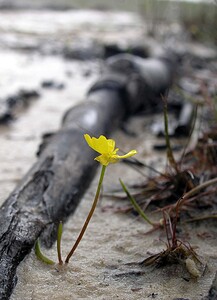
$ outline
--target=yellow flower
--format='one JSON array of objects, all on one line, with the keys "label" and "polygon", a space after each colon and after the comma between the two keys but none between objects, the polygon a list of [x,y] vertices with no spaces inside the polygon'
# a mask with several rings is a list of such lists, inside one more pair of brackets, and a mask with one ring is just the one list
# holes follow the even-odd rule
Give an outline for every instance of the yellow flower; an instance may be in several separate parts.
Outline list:
[{"label": "yellow flower", "polygon": [[111,139],[107,139],[106,137],[102,135],[98,138],[92,137],[92,138],[87,134],[85,134],[84,137],[87,143],[92,149],[101,154],[101,155],[95,158],[95,159],[103,165],[106,166],[110,163],[115,163],[122,159],[128,158],[136,154],[137,152],[136,150],[132,150],[126,154],[121,156],[115,153],[120,149],[116,148],[115,150],[115,141]]}]

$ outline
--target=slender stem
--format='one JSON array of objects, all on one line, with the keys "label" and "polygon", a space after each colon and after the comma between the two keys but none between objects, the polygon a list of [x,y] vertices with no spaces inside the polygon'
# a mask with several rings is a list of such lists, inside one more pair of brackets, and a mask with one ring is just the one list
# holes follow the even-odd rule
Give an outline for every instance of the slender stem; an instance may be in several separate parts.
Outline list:
[{"label": "slender stem", "polygon": [[168,216],[166,211],[163,211],[164,226],[166,234],[168,246],[168,248],[171,248],[170,237],[169,235],[167,223],[168,223],[167,220],[167,218]]},{"label": "slender stem", "polygon": [[179,199],[177,203],[179,203],[180,201],[181,205],[183,201],[192,196],[196,193],[200,191],[200,190],[209,186],[213,184],[216,184],[217,182],[217,178],[212,178],[214,179],[211,179],[197,186],[186,193]]},{"label": "slender stem", "polygon": [[57,250],[59,265],[62,265],[63,264],[61,252],[61,246],[62,230],[62,222],[61,220],[58,227],[57,236]]},{"label": "slender stem", "polygon": [[134,198],[129,192],[125,185],[121,179],[119,179],[120,182],[123,189],[130,200],[133,206],[142,218],[151,225],[154,226],[156,225],[149,219],[141,208],[138,204]]},{"label": "slender stem", "polygon": [[209,219],[217,219],[217,214],[213,214],[215,215],[210,215],[199,217],[193,218],[189,220],[188,220],[184,223],[188,223],[197,221],[201,221]]},{"label": "slender stem", "polygon": [[167,149],[167,156],[169,160],[171,166],[178,172],[178,169],[177,164],[173,155],[173,152],[171,147],[169,135],[168,122],[168,116],[167,103],[166,99],[163,98],[164,102],[164,122],[165,134],[165,138]]},{"label": "slender stem", "polygon": [[107,167],[102,165],[102,167],[99,181],[97,189],[93,203],[89,213],[84,224],[76,241],[74,245],[66,258],[65,263],[68,263],[71,257],[75,251],[79,244],[85,232],[90,221],[92,217],[98,202],[99,197],[102,184],[106,168]]},{"label": "slender stem", "polygon": [[55,262],[51,260],[44,255],[43,254],[40,249],[40,245],[38,240],[37,239],[35,246],[35,253],[38,259],[45,263],[50,265],[54,265],[55,263]]},{"label": "slender stem", "polygon": [[181,156],[180,163],[181,166],[182,164],[182,163],[186,154],[186,152],[189,146],[192,139],[193,133],[195,131],[196,123],[198,115],[198,104],[196,104],[195,109],[194,107],[192,119],[193,121],[192,123],[190,132],[188,137],[187,142],[184,148],[183,152]]}]

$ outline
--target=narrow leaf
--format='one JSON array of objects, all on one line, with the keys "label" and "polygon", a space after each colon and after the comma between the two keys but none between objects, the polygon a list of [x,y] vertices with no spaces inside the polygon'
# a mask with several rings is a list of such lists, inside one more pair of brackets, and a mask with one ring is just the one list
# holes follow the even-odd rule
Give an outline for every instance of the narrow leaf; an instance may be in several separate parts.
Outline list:
[{"label": "narrow leaf", "polygon": [[138,204],[135,199],[129,192],[125,185],[121,179],[119,179],[119,180],[124,191],[131,202],[133,206],[135,209],[143,219],[151,225],[154,226],[154,223],[149,219],[141,208]]},{"label": "narrow leaf", "polygon": [[62,223],[62,222],[61,220],[58,227],[57,236],[57,251],[59,264],[62,265],[63,263],[61,253],[61,241],[63,228]]},{"label": "narrow leaf", "polygon": [[35,253],[38,259],[45,263],[50,265],[54,265],[55,263],[55,262],[46,257],[46,256],[42,254],[40,247],[39,241],[37,239],[35,246]]}]

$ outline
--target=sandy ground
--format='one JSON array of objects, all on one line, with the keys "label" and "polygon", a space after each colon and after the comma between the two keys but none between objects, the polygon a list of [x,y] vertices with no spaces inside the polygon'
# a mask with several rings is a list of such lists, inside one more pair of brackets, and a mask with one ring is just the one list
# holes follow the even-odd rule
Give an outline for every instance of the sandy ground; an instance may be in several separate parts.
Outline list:
[{"label": "sandy ground", "polygon": [[[200,299],[207,294],[217,266],[216,247],[216,241],[213,235],[204,240],[198,238],[197,233],[203,233],[206,229],[202,226],[193,229],[185,228],[185,234],[190,236],[191,245],[198,247],[198,253],[208,266],[203,276],[197,280],[190,278],[184,265],[176,265],[159,269],[139,267],[136,263],[148,257],[150,253],[156,253],[165,249],[165,245],[159,238],[166,240],[160,231],[145,236],[146,231],[150,229],[148,225],[136,217],[114,213],[109,207],[116,207],[122,205],[109,198],[102,198],[85,236],[67,268],[60,270],[45,265],[37,260],[33,252],[23,261],[18,269],[18,283],[11,299],[15,300],[46,299],[153,299],[151,298],[170,300],[180,297],[187,299],[196,300]],[[44,128],[51,130],[56,130],[56,124],[60,122],[61,113],[58,104],[58,99],[53,96],[57,93],[49,92],[53,102],[38,100],[25,116],[1,134],[1,155],[3,163],[1,178],[5,179],[1,184],[1,197],[2,201],[13,188],[16,183],[35,161],[35,151],[40,140],[39,133],[44,132]],[[141,130],[146,122],[141,118],[130,121],[129,128],[140,130],[140,134],[134,138],[128,136],[120,131],[114,133],[114,137],[121,149],[127,151],[135,147],[139,152],[138,157],[147,162],[154,157],[150,144],[153,140],[153,136]],[[97,183],[97,176],[75,213],[65,225],[62,243],[64,257],[72,245],[82,225],[91,205]],[[144,179],[135,171],[123,164],[119,164],[108,166],[103,190],[108,191],[119,186],[118,180],[119,176],[127,183],[140,182]],[[57,261],[55,245],[51,250],[44,250],[50,258]],[[65,100],[65,104],[60,106],[62,111],[69,105],[69,101]],[[33,116],[35,121],[33,129],[30,125]],[[101,209],[107,207],[106,211]],[[43,114],[41,113],[43,105]],[[127,263],[135,263],[131,265]]]},{"label": "sandy ground", "polygon": [[[146,235],[145,234],[151,227],[133,215],[113,213],[112,209],[102,209],[121,205],[122,203],[103,196],[85,236],[67,268],[60,270],[45,265],[36,258],[33,252],[21,263],[18,269],[18,283],[11,298],[12,300],[49,299],[75,300],[80,299],[118,299],[122,300],[135,299],[147,299],[172,300],[178,298],[197,300],[206,295],[213,279],[217,267],[216,244],[216,231],[210,226],[210,236],[203,239],[198,236],[207,230],[205,225],[191,228],[187,227],[183,229],[192,246],[198,247],[197,251],[203,261],[207,266],[203,275],[197,281],[189,276],[184,265],[175,265],[157,269],[153,267],[147,268],[142,268],[137,264],[152,253],[156,253],[165,248],[165,244],[160,240],[165,238],[161,231]],[[23,110],[17,114],[17,120],[8,127],[0,127],[0,157],[1,161],[0,176],[0,202],[2,203],[35,161],[35,155],[43,133],[58,130],[64,112],[70,107],[83,100],[87,89],[97,77],[97,71],[90,76],[85,78],[83,75],[87,68],[99,70],[98,62],[93,62],[89,65],[85,62],[66,62],[59,58],[46,58],[16,54],[17,56],[11,67],[13,71],[6,69],[7,76],[3,77],[3,67],[0,71],[5,83],[17,81],[20,76],[30,79],[29,74],[37,68],[39,76],[33,76],[34,80],[28,85],[38,86],[43,75],[43,79],[49,79],[50,74],[58,73],[60,82],[63,78],[67,88],[60,91],[54,90],[41,90],[41,97],[30,106],[24,114]],[[118,146],[125,151],[137,149],[139,158],[148,163],[156,157],[151,146],[154,138],[147,126],[147,120],[140,118],[131,120],[128,127],[137,132],[137,137],[130,137],[119,130],[113,134]],[[64,257],[76,238],[88,212],[96,189],[98,177],[96,176],[90,188],[85,195],[75,213],[64,226],[63,240],[62,240]],[[104,191],[109,191],[113,188],[119,186],[118,180],[119,176],[127,183],[140,182],[144,179],[139,173],[123,164],[119,163],[108,167],[104,185]],[[55,244],[52,249],[48,250],[43,249],[49,257],[56,261]],[[3,64],[10,53],[2,51],[0,58]],[[14,71],[19,69],[30,70],[21,74]],[[74,75],[70,78],[66,76],[69,71]],[[161,157],[161,167],[165,157],[164,153]]]},{"label": "sandy ground", "polygon": [[[161,231],[146,235],[145,234],[151,227],[136,217],[115,213],[110,208],[120,206],[121,200],[117,203],[107,197],[102,198],[85,236],[67,268],[59,270],[45,265],[36,259],[34,253],[30,254],[18,268],[18,284],[11,299],[15,300],[28,299],[120,299],[164,299],[170,300],[178,298],[197,300],[206,295],[213,279],[217,265],[215,232],[214,228],[210,228],[211,235],[207,239],[202,239],[197,236],[208,229],[203,225],[193,228],[189,227],[183,228],[183,236],[188,236],[188,240],[192,246],[196,247],[201,259],[207,266],[203,275],[197,279],[191,278],[184,265],[174,265],[157,269],[153,267],[140,267],[137,263],[152,254],[165,249],[165,236]],[[92,185],[84,197],[74,216],[65,224],[62,243],[64,257],[72,245],[82,225],[91,205],[98,178],[97,175]],[[119,164],[108,166],[104,186],[104,191],[108,191],[119,186],[118,181],[119,176],[126,183],[141,182],[140,174],[123,164]],[[140,158],[145,159],[152,157],[149,147],[151,137],[146,133],[141,134],[136,138],[130,138],[121,132],[116,132],[114,136],[119,145],[124,145],[123,149],[128,150],[134,148],[138,149]],[[50,258],[57,261],[55,245],[51,250],[44,250]],[[131,123],[138,126],[138,119]]]}]

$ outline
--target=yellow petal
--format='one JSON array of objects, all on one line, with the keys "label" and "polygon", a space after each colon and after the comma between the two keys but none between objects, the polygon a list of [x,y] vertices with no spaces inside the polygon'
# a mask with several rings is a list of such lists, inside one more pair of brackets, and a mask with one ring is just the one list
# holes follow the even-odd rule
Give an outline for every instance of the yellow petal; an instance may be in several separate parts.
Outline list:
[{"label": "yellow petal", "polygon": [[132,150],[130,151],[126,154],[121,156],[117,155],[114,156],[118,159],[123,159],[128,158],[138,153],[137,152],[136,150]]},{"label": "yellow petal", "polygon": [[119,148],[117,148],[112,152],[112,156],[114,153],[115,155],[118,150],[119,152]]},{"label": "yellow petal", "polygon": [[109,157],[107,155],[103,155],[103,154],[99,156],[94,159],[102,164],[102,165],[107,166],[110,162]]},{"label": "yellow petal", "polygon": [[[108,146],[108,153],[112,153],[113,152],[115,148],[115,141],[113,139],[109,139],[107,140]],[[118,147],[115,151],[118,151],[119,150]]]},{"label": "yellow petal", "polygon": [[98,152],[99,153],[103,154],[108,152],[108,142],[105,136],[102,135],[98,138],[93,138],[94,148],[94,150]]},{"label": "yellow petal", "polygon": [[115,141],[111,139],[107,139],[106,137],[102,135],[98,138],[93,137],[92,139],[88,134],[85,134],[84,137],[86,141],[91,148],[97,152],[101,154],[105,154],[108,153],[112,154],[113,150],[114,152],[115,145]]},{"label": "yellow petal", "polygon": [[84,137],[88,145],[92,148],[93,148],[93,144],[92,139],[88,134],[84,134]]}]

